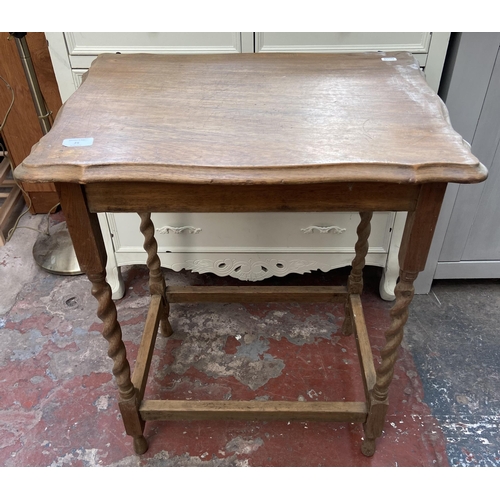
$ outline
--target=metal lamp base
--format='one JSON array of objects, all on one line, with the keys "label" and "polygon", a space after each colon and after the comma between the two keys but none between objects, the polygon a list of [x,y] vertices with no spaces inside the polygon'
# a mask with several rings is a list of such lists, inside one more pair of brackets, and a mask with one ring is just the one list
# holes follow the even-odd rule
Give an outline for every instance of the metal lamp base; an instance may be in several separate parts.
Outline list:
[{"label": "metal lamp base", "polygon": [[80,268],[67,227],[66,222],[62,222],[51,228],[51,235],[42,234],[38,237],[33,248],[33,256],[35,261],[41,268],[50,273],[60,275],[78,275],[83,274]]}]

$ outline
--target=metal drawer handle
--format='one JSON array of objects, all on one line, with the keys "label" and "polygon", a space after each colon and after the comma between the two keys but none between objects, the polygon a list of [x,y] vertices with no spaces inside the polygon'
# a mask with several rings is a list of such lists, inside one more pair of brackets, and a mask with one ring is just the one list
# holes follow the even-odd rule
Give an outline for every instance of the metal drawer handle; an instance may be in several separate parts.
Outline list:
[{"label": "metal drawer handle", "polygon": [[164,226],[160,228],[156,228],[156,232],[160,234],[170,234],[168,233],[180,234],[184,232],[187,232],[191,234],[196,234],[200,232],[201,232],[201,228],[196,228],[192,226],[184,226],[178,227],[168,226]]},{"label": "metal drawer handle", "polygon": [[336,226],[308,226],[310,227],[300,229],[302,230],[300,231],[307,234],[309,233],[313,233],[315,231],[325,234],[326,233],[340,234],[345,232],[347,228],[343,228]]}]

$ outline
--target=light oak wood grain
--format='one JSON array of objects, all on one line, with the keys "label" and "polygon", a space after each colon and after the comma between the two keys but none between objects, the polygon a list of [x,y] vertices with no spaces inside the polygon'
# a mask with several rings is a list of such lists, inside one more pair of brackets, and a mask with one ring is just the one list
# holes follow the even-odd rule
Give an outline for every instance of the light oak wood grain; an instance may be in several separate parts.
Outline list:
[{"label": "light oak wood grain", "polygon": [[[199,183],[250,184],[281,184],[329,182],[480,182],[487,172],[450,124],[443,103],[426,82],[413,56],[407,53],[365,54],[240,54],[208,55],[102,54],[93,64],[85,81],[63,107],[50,134],[42,138],[17,173],[19,179],[32,182],[99,182],[112,180]],[[92,147],[64,147],[62,141],[69,138],[93,138]]]},{"label": "light oak wood grain", "polygon": [[131,380],[137,391],[138,400],[142,400],[145,391],[155,343],[159,326],[162,309],[162,296],[153,294],[147,316],[141,341]]},{"label": "light oak wood grain", "polygon": [[334,303],[344,303],[347,296],[347,288],[343,286],[212,286],[208,287],[202,286],[168,286],[166,294],[169,303],[210,302],[239,303],[297,302]]},{"label": "light oak wood grain", "polygon": [[403,211],[410,211],[414,209],[421,187],[415,184],[373,183],[358,183],[352,182],[315,184],[237,185],[228,186],[216,183],[198,184],[165,183],[153,182],[115,182],[111,181],[88,184],[84,187],[89,203],[89,207],[92,212],[108,211],[113,212],[145,211],[156,212],[189,212],[193,213],[218,212],[262,212],[266,211],[283,212],[348,211],[356,210]]},{"label": "light oak wood grain", "polygon": [[366,419],[367,411],[366,403],[362,402],[303,402],[293,401],[289,402],[283,401],[278,402],[270,401],[209,401],[145,400],[140,405],[140,413],[142,418],[147,421],[156,420],[199,420],[216,419],[239,420],[272,420],[343,421],[362,422]]},{"label": "light oak wood grain", "polygon": [[366,325],[360,296],[356,294],[349,295],[350,306],[358,353],[358,358],[361,366],[361,370],[366,397],[369,399],[369,395],[375,383],[376,375],[371,348],[370,342]]}]

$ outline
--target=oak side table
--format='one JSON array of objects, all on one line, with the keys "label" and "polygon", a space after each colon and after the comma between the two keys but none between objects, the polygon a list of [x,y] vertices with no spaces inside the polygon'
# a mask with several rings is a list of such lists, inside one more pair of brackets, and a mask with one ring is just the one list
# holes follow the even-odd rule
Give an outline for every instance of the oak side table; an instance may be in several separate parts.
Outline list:
[{"label": "oak side table", "polygon": [[[62,108],[51,131],[45,135],[15,172],[18,181],[55,183],[81,268],[86,272],[98,303],[97,316],[103,321],[103,336],[108,342],[125,430],[133,439],[135,452],[142,455],[148,448],[143,434],[145,421],[187,419],[287,419],[363,422],[365,435],[360,449],[370,457],[384,426],[390,384],[417,273],[423,271],[447,182],[468,183],[484,181],[487,171],[451,126],[443,103],[427,84],[411,53],[371,53],[360,54],[100,55],[93,64],[83,84]],[[173,333],[168,319],[170,303],[199,302],[339,302],[345,304],[344,335],[355,335],[366,400],[358,402],[180,401],[143,399],[158,328],[166,337]],[[167,287],[162,274],[150,213],[155,212],[281,212],[357,211],[361,215],[352,269],[346,286],[284,287],[260,286],[230,287]],[[130,369],[114,303],[105,277],[106,254],[97,217],[97,212],[136,212],[140,215],[149,272],[151,302],[133,374]],[[375,367],[361,305],[362,277],[373,211],[408,211],[399,257],[400,275],[380,363]]]}]

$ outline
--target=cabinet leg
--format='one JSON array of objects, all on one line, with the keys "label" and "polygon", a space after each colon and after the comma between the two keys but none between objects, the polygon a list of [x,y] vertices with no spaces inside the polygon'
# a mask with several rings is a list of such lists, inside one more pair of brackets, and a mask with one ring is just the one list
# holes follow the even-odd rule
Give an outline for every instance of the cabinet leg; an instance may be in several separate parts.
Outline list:
[{"label": "cabinet leg", "polygon": [[113,300],[118,300],[124,297],[125,293],[125,285],[122,276],[120,268],[115,266],[108,266],[106,270],[107,276],[107,280],[112,290],[112,296]]},{"label": "cabinet leg", "polygon": [[379,287],[379,292],[382,299],[386,301],[392,301],[395,299],[394,290],[397,283],[400,268],[398,260],[398,255],[407,216],[407,212],[397,212],[395,216],[390,244],[386,264],[381,279]]},{"label": "cabinet leg", "polygon": [[154,226],[152,222],[150,213],[138,213],[141,219],[140,230],[144,237],[144,248],[147,253],[147,264],[149,271],[149,284],[151,296],[157,294],[161,296],[164,305],[163,312],[160,323],[160,331],[163,336],[168,337],[172,335],[173,331],[169,319],[170,307],[166,297],[166,287],[165,280],[162,273],[160,260],[157,253],[157,242],[154,233]]},{"label": "cabinet leg", "polygon": [[[368,240],[371,229],[372,212],[360,212],[360,222],[357,227],[357,234],[358,238],[354,248],[355,250],[355,257],[352,262],[352,268],[348,278],[347,289],[349,294],[361,294],[363,289],[363,270],[367,253],[369,248]],[[345,306],[345,316],[341,331],[343,335],[347,336],[353,334],[352,313],[350,309],[349,300],[347,300]]]}]

